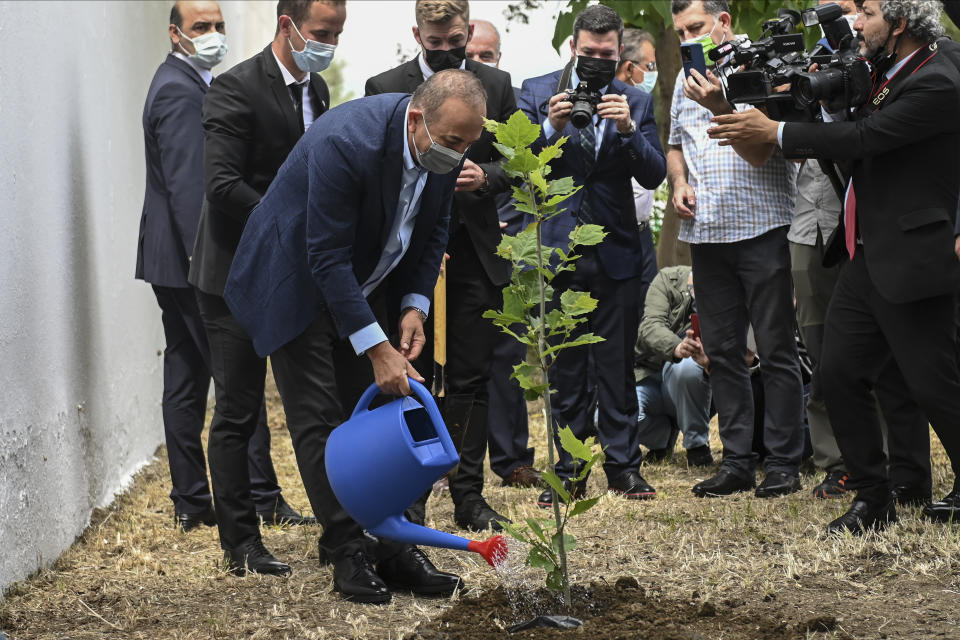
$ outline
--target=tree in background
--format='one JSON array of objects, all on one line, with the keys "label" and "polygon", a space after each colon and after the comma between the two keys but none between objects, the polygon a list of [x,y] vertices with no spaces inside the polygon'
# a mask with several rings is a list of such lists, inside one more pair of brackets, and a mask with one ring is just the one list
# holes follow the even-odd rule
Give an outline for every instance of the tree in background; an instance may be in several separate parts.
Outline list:
[{"label": "tree in background", "polygon": [[343,71],[346,64],[344,60],[335,58],[327,69],[319,74],[327,84],[330,94],[331,108],[356,97],[352,91],[344,91],[343,84]]}]

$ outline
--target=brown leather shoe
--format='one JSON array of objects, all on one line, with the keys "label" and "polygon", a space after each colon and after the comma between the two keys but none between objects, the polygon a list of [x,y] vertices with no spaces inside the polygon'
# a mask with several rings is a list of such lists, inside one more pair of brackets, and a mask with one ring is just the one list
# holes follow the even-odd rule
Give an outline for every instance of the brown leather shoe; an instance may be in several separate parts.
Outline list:
[{"label": "brown leather shoe", "polygon": [[518,487],[536,487],[543,486],[541,473],[529,465],[522,465],[512,470],[502,484],[503,486]]}]

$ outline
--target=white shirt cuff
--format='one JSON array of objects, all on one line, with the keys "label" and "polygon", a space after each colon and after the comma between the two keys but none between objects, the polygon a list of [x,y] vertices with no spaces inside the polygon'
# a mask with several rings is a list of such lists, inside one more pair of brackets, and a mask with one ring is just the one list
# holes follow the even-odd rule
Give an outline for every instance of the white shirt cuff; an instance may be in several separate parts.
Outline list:
[{"label": "white shirt cuff", "polygon": [[778,130],[777,135],[778,146],[782,149],[783,145],[783,141],[782,139],[785,122],[780,122],[778,126]]},{"label": "white shirt cuff", "polygon": [[363,355],[364,352],[382,342],[387,341],[387,337],[378,323],[374,322],[351,334],[349,339],[354,350],[357,355]]},{"label": "white shirt cuff", "polygon": [[555,135],[556,131],[553,127],[548,118],[543,123],[542,128],[543,130],[544,138],[548,141]]},{"label": "white shirt cuff", "polygon": [[430,302],[428,298],[419,294],[406,294],[401,301],[401,311],[406,308],[410,307],[414,307],[424,311],[424,313],[429,314],[430,308]]}]

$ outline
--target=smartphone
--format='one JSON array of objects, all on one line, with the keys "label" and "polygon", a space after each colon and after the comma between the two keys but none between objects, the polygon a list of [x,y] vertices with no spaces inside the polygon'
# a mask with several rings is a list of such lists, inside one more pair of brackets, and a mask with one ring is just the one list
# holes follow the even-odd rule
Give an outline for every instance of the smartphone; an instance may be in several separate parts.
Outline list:
[{"label": "smartphone", "polygon": [[698,315],[696,312],[691,315],[691,328],[693,332],[693,336],[697,339],[701,339],[700,329]]},{"label": "smartphone", "polygon": [[693,43],[689,44],[680,44],[680,51],[683,65],[685,77],[689,77],[692,69],[696,69],[700,74],[706,77],[706,64],[703,52],[703,46],[699,43]]}]

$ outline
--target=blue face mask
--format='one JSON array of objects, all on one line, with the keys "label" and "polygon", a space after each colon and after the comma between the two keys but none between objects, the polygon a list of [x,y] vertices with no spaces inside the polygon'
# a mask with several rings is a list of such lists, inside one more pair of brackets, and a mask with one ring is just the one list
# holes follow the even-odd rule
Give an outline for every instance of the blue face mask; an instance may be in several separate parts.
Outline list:
[{"label": "blue face mask", "polygon": [[644,71],[644,78],[639,85],[636,86],[647,93],[651,93],[655,86],[658,75],[658,71]]},{"label": "blue face mask", "polygon": [[289,38],[288,38],[295,63],[299,69],[305,72],[319,72],[323,71],[329,67],[333,59],[336,46],[305,39],[294,23],[293,28],[305,43],[305,48],[301,51],[297,51],[293,46]]}]

